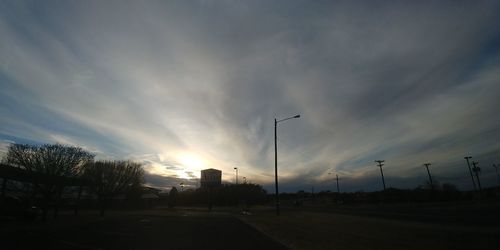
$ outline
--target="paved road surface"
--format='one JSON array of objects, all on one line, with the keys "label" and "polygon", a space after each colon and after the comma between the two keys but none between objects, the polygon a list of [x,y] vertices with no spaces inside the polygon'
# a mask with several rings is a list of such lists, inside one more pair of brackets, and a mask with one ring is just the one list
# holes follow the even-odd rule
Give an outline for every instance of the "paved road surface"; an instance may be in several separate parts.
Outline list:
[{"label": "paved road surface", "polygon": [[[153,216],[123,215],[121,216],[107,216],[103,219],[90,218],[89,221],[72,222],[65,226],[46,226],[42,225],[26,226],[9,230],[4,227],[0,233],[1,242],[0,249],[118,249],[246,249],[287,249],[234,217],[226,216]],[[61,218],[57,220],[65,220]]]}]

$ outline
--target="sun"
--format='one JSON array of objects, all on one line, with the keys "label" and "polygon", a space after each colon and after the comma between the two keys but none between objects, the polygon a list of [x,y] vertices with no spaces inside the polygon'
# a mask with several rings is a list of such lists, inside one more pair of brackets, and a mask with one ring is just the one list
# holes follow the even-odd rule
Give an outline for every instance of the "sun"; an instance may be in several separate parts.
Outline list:
[{"label": "sun", "polygon": [[185,154],[181,154],[179,158],[180,163],[189,170],[193,171],[202,169],[203,164],[203,160],[198,156],[194,154],[188,153],[183,153]]}]

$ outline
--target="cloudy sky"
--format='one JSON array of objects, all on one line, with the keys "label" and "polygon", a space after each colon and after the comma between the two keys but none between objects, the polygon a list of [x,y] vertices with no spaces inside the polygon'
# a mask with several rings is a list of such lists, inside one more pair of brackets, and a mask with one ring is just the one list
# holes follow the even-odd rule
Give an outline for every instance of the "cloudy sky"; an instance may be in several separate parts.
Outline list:
[{"label": "cloudy sky", "polygon": [[373,160],[386,159],[384,170],[387,185],[399,188],[413,188],[425,182],[427,177],[423,163],[432,162],[431,172],[437,181],[453,183],[463,190],[472,188],[464,156],[471,155],[483,170],[481,177],[484,187],[497,184],[493,163],[500,163],[500,3],[492,1],[222,1],[0,1],[0,154],[4,154],[10,143],[60,143],[80,146],[95,153],[99,159],[130,159],[144,163],[149,185],[166,188],[183,182],[195,186],[201,169],[210,168],[222,169],[225,182],[234,182],[234,167],[251,182],[262,184],[271,193],[274,179],[274,120],[300,114],[301,118],[279,123],[278,130],[279,171],[282,191],[334,189],[333,175],[339,174],[342,191],[377,190],[382,188],[379,170]]}]

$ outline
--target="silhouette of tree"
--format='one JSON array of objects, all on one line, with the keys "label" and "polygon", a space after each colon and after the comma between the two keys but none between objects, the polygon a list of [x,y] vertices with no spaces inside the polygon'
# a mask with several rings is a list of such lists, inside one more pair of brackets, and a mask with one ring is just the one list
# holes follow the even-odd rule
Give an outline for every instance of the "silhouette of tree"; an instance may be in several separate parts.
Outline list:
[{"label": "silhouette of tree", "polygon": [[175,207],[177,205],[177,201],[178,191],[176,188],[177,187],[172,187],[172,188],[169,193],[168,200],[168,207],[171,208]]},{"label": "silhouette of tree", "polygon": [[141,164],[128,161],[95,161],[87,164],[84,169],[84,176],[91,184],[90,191],[96,195],[100,206],[100,215],[103,216],[110,200],[120,194],[124,194],[131,189],[139,187],[144,181],[144,171],[142,168]]},{"label": "silhouette of tree", "polygon": [[[74,178],[80,176],[84,165],[89,162],[93,161],[94,155],[79,147],[70,146],[58,144],[32,145],[22,144],[11,144],[5,157],[4,162],[11,166],[19,168],[29,172],[42,174],[47,176],[56,177],[61,177]],[[55,197],[57,198],[56,205],[53,216],[57,216],[58,202],[65,186],[62,182],[47,183],[49,182],[39,183],[33,183],[33,198],[39,192],[43,197],[42,212],[43,210],[43,218],[45,221],[49,202]]]}]

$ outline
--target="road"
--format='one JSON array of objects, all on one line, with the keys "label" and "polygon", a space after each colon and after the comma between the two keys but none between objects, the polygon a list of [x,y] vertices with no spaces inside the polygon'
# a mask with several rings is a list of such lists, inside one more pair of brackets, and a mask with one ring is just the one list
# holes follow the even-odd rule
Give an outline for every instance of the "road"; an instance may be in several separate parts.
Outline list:
[{"label": "road", "polygon": [[77,218],[59,218],[56,223],[29,225],[10,227],[3,225],[0,234],[1,245],[0,249],[130,249],[286,249],[286,248],[234,217],[229,216],[172,215],[166,216],[122,215],[111,215],[103,218],[89,217]]}]

